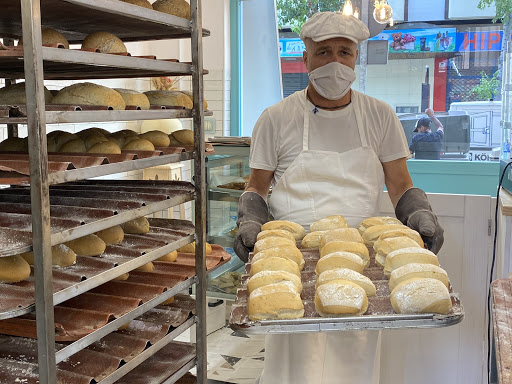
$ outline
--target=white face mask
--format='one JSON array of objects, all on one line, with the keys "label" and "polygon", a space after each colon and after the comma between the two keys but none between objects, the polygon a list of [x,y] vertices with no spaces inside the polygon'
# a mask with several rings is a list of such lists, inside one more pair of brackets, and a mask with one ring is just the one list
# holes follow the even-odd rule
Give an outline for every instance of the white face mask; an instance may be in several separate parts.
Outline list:
[{"label": "white face mask", "polygon": [[348,66],[336,62],[332,62],[314,70],[309,73],[309,79],[318,93],[323,97],[330,100],[340,100],[349,90],[356,77],[355,72]]}]

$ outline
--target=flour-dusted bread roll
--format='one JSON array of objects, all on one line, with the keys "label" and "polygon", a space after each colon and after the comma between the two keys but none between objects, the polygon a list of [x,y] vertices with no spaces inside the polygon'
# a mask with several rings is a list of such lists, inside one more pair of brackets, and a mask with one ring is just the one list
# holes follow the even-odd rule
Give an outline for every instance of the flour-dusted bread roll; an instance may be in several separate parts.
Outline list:
[{"label": "flour-dusted bread roll", "polygon": [[168,106],[183,107],[186,109],[192,109],[193,105],[191,101],[187,96],[182,93],[178,91],[162,90],[157,90],[153,91],[148,91],[144,93],[149,99],[150,105],[163,106]]},{"label": "flour-dusted bread roll", "polygon": [[337,241],[341,241],[356,242],[363,243],[363,239],[357,229],[353,228],[336,228],[338,229],[329,230],[325,232],[321,239],[320,244],[320,248],[326,245],[327,243]]},{"label": "flour-dusted bread roll", "polygon": [[149,9],[153,9],[152,4],[147,0],[120,0],[126,3],[128,3],[139,6]]},{"label": "flour-dusted bread roll", "polygon": [[21,152],[27,152],[28,150],[28,143],[26,138],[12,137],[10,137],[0,142],[0,151]]},{"label": "flour-dusted bread roll", "polygon": [[0,258],[0,283],[14,283],[19,282],[25,280],[30,277],[31,270],[30,266],[27,262],[23,257],[19,255],[3,257]]},{"label": "flour-dusted bread roll", "polygon": [[103,142],[100,142],[96,144],[89,148],[87,152],[89,153],[108,154],[121,154],[122,152],[119,146],[115,143],[111,141],[107,141]]},{"label": "flour-dusted bread roll", "polygon": [[127,144],[125,140],[125,143],[123,147],[123,150],[133,150],[150,151],[154,151],[155,149],[154,145],[149,140],[143,139],[135,139],[131,141],[130,140]]},{"label": "flour-dusted bread roll", "polygon": [[279,229],[286,230],[292,233],[292,234],[296,240],[302,240],[306,234],[305,229],[299,224],[290,221],[282,220],[275,220],[266,223],[262,225],[261,229],[262,231],[267,230]]},{"label": "flour-dusted bread roll", "polygon": [[[70,266],[76,263],[76,253],[64,244],[60,244],[51,247],[52,257],[52,265],[61,267],[65,267]],[[33,252],[22,253],[21,255],[29,265],[34,265],[34,256]]]},{"label": "flour-dusted bread roll", "polygon": [[322,236],[328,231],[314,231],[316,232],[311,232],[307,234],[306,235],[302,240],[301,244],[303,248],[316,248],[316,249],[320,248],[321,240]]},{"label": "flour-dusted bread roll", "polygon": [[121,96],[125,102],[126,106],[135,106],[140,107],[141,110],[150,110],[150,105],[148,97],[144,93],[133,90],[120,88],[114,88],[114,90],[118,92]]},{"label": "flour-dusted bread roll", "polygon": [[403,266],[394,270],[391,274],[389,282],[389,288],[391,292],[398,284],[404,281],[408,280],[412,278],[432,278],[441,281],[448,289],[449,285],[449,280],[447,272],[439,266],[428,264],[411,263]]},{"label": "flour-dusted bread roll", "polygon": [[58,152],[65,153],[86,153],[87,149],[83,140],[79,138],[68,141],[59,148]]},{"label": "flour-dusted bread roll", "polygon": [[348,226],[344,217],[340,215],[332,215],[317,221],[313,222],[310,227],[310,232],[331,230],[338,228],[347,228]]},{"label": "flour-dusted bread roll", "polygon": [[[52,28],[43,28],[41,32],[42,38],[42,45],[47,46],[62,45],[65,49],[69,49],[69,43],[65,37],[61,33],[56,30]],[[23,40],[21,37],[17,46],[23,46]]]},{"label": "flour-dusted bread roll", "polygon": [[261,259],[269,257],[280,257],[289,259],[295,262],[298,266],[301,271],[304,268],[305,262],[301,251],[297,247],[289,245],[282,245],[274,247],[265,249],[257,253],[253,257],[252,262],[255,262]]},{"label": "flour-dusted bread roll", "polygon": [[320,249],[320,257],[322,258],[327,255],[334,252],[349,252],[357,255],[361,258],[363,262],[365,267],[369,266],[370,260],[368,248],[364,244],[356,242],[340,241],[333,241],[328,243]]},{"label": "flour-dusted bread roll", "polygon": [[402,223],[397,219],[393,217],[384,217],[386,216],[380,217],[371,217],[366,219],[361,222],[358,228],[359,232],[362,234],[369,228],[373,226],[380,225],[391,225],[393,224],[398,225],[402,225]]},{"label": "flour-dusted bread roll", "polygon": [[[26,104],[25,82],[15,83],[17,84],[8,85],[0,89],[0,105],[11,105]],[[52,101],[53,97],[50,91],[44,86],[44,91],[45,103],[49,103]]]},{"label": "flour-dusted bread roll", "polygon": [[98,256],[102,254],[106,249],[106,245],[104,241],[100,238],[93,234],[92,234],[64,243],[64,244],[70,248],[79,256]]},{"label": "flour-dusted bread roll", "polygon": [[449,313],[452,308],[452,304],[449,292],[446,286],[440,280],[429,278],[413,278],[402,282],[395,287],[391,293],[391,303],[395,312],[399,314],[432,313],[445,314]]},{"label": "flour-dusted bread roll", "polygon": [[423,240],[418,232],[410,228],[403,226],[404,227],[399,229],[383,232],[379,237],[374,244],[374,248],[378,242],[387,238],[396,237],[407,237],[415,241],[420,247],[424,247],[424,243]]},{"label": "flour-dusted bread roll", "polygon": [[124,110],[126,106],[123,99],[119,93],[107,87],[87,82],[82,83],[77,83],[64,88],[52,99],[51,104],[82,105],[91,105],[111,107],[115,110]]},{"label": "flour-dusted bread roll", "polygon": [[368,296],[376,296],[376,288],[372,281],[367,277],[356,271],[346,268],[339,268],[337,269],[327,270],[319,275],[317,281],[316,286],[317,288],[322,285],[327,283],[333,280],[337,280],[341,279],[350,281],[355,283],[363,288]]},{"label": "flour-dusted bread roll", "polygon": [[[193,104],[193,93],[190,91],[179,91],[181,92],[187,96],[192,102]],[[206,111],[208,107],[208,104],[205,98],[203,98],[203,106]]]},{"label": "flour-dusted bread roll", "polygon": [[370,227],[364,231],[362,235],[364,244],[370,247],[373,247],[374,242],[385,232],[404,228],[405,226],[401,224],[385,224],[383,225],[375,225]]},{"label": "flour-dusted bread roll", "polygon": [[110,244],[114,245],[119,244],[123,241],[124,237],[124,232],[120,225],[117,225],[97,232],[94,234],[96,235],[103,240],[106,244]]},{"label": "flour-dusted bread roll", "polygon": [[177,251],[173,251],[163,256],[156,260],[156,261],[169,262],[175,262],[177,258],[178,254],[178,252]]},{"label": "flour-dusted bread roll", "polygon": [[408,237],[392,237],[387,239],[378,240],[374,243],[375,259],[377,265],[384,267],[386,258],[388,254],[398,249],[415,247],[419,246],[416,242]]},{"label": "flour-dusted bread roll", "polygon": [[268,237],[283,237],[288,239],[294,242],[295,244],[295,239],[293,236],[291,232],[284,230],[277,229],[275,230],[265,230],[258,233],[257,237],[257,241],[261,240]]},{"label": "flour-dusted bread roll", "polygon": [[303,317],[304,313],[304,307],[300,295],[291,281],[283,281],[282,282],[266,285],[256,289],[249,295],[248,303],[247,307],[249,318],[254,321],[276,319],[290,319]]},{"label": "flour-dusted bread roll", "polygon": [[353,270],[357,272],[362,273],[364,269],[364,262],[361,257],[353,253],[347,252],[335,252],[325,256],[318,261],[316,266],[315,273],[318,275],[328,270],[336,269],[341,268],[347,268]]},{"label": "flour-dusted bread roll", "polygon": [[190,5],[184,0],[158,0],[153,3],[153,9],[157,11],[165,13],[176,16],[181,18],[190,19],[191,17]]},{"label": "flour-dusted bread roll", "polygon": [[161,131],[155,130],[151,131],[149,131],[139,135],[140,138],[148,140],[156,147],[168,147],[170,143],[170,140],[167,134]]},{"label": "flour-dusted bread roll", "polygon": [[259,272],[250,278],[247,283],[247,286],[249,293],[253,292],[254,290],[263,286],[278,283],[284,281],[290,281],[295,287],[296,291],[300,294],[302,291],[302,286],[301,279],[295,275],[291,273],[284,271],[267,271],[269,270]]},{"label": "flour-dusted bread roll", "polygon": [[389,278],[392,271],[405,265],[411,263],[431,264],[434,265],[439,266],[439,262],[437,256],[432,252],[426,249],[418,247],[413,247],[411,248],[407,248],[399,249],[388,254],[385,261],[384,272],[385,277]]},{"label": "flour-dusted bread roll", "polygon": [[170,134],[169,138],[170,138],[171,141],[171,137],[178,142],[178,145],[193,145],[194,143],[194,133],[192,130],[186,129],[182,129],[174,132]]},{"label": "flour-dusted bread roll", "polygon": [[257,241],[254,245],[254,253],[256,254],[268,248],[278,247],[279,246],[284,245],[288,245],[294,247],[296,247],[296,242],[287,238],[281,237],[268,237]]},{"label": "flour-dusted bread roll", "polygon": [[149,262],[135,269],[136,271],[145,272],[153,272],[154,268],[154,264],[151,262]]},{"label": "flour-dusted bread roll", "polygon": [[286,258],[274,257],[267,257],[259,260],[251,264],[250,277],[254,276],[256,273],[267,270],[280,271],[285,271],[294,274],[300,278],[300,272],[299,268],[295,262],[291,260]]},{"label": "flour-dusted bread roll", "polygon": [[127,51],[125,44],[116,36],[108,32],[100,31],[88,35],[82,42],[82,49],[95,50],[99,51],[101,53],[126,53]]},{"label": "flour-dusted bread roll", "polygon": [[[195,242],[192,242],[178,249],[177,252],[182,253],[195,253]],[[212,248],[210,244],[206,242],[205,244],[206,254],[207,255],[211,254],[212,252]]]},{"label": "flour-dusted bread roll", "polygon": [[367,311],[368,305],[368,299],[365,290],[356,283],[346,280],[339,279],[331,281],[319,286],[316,290],[315,299],[315,307],[318,314],[324,317],[346,315],[362,315]]},{"label": "flour-dusted bread roll", "polygon": [[121,226],[125,234],[144,234],[149,232],[150,228],[148,220],[144,217],[141,217],[134,219],[124,223]]}]

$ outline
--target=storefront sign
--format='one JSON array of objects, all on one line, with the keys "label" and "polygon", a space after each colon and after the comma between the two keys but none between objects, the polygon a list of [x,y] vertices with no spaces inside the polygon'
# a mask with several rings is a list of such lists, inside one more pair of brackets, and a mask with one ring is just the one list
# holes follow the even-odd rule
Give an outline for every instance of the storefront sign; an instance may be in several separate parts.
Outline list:
[{"label": "storefront sign", "polygon": [[416,29],[388,31],[384,31],[369,40],[383,40],[388,41],[389,53],[413,53],[436,52],[455,52],[456,28],[440,28],[438,29]]},{"label": "storefront sign", "polygon": [[305,46],[301,39],[280,39],[279,42],[280,57],[302,57],[305,50]]},{"label": "storefront sign", "polygon": [[500,51],[502,44],[502,31],[486,31],[484,32],[469,32],[457,33],[456,51],[463,52],[488,51]]}]

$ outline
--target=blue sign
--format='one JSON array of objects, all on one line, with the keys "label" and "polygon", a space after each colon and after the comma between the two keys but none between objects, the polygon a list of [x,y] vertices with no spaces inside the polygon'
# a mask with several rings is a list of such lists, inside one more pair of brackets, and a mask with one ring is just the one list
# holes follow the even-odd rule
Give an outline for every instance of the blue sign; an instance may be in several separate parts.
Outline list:
[{"label": "blue sign", "polygon": [[389,53],[408,53],[441,52],[454,52],[455,50],[457,35],[455,28],[434,28],[430,29],[420,29],[394,30],[384,31],[369,40],[380,40],[388,41]]},{"label": "blue sign", "polygon": [[302,57],[305,50],[305,46],[301,39],[280,39],[279,41],[280,57]]}]

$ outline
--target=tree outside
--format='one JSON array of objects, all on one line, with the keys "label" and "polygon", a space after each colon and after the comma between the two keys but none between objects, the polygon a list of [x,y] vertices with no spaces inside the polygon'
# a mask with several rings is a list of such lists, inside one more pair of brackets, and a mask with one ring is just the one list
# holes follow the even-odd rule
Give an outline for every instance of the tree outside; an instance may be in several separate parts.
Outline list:
[{"label": "tree outside", "polygon": [[476,96],[480,100],[486,101],[491,99],[495,99],[497,95],[499,87],[498,77],[498,71],[495,72],[491,78],[486,73],[482,71],[481,76],[480,84],[472,88],[471,94]]},{"label": "tree outside", "polygon": [[303,24],[315,13],[325,11],[340,11],[344,4],[345,0],[277,0],[277,9],[278,25],[280,29],[284,26],[290,26],[293,32],[299,34]]}]

